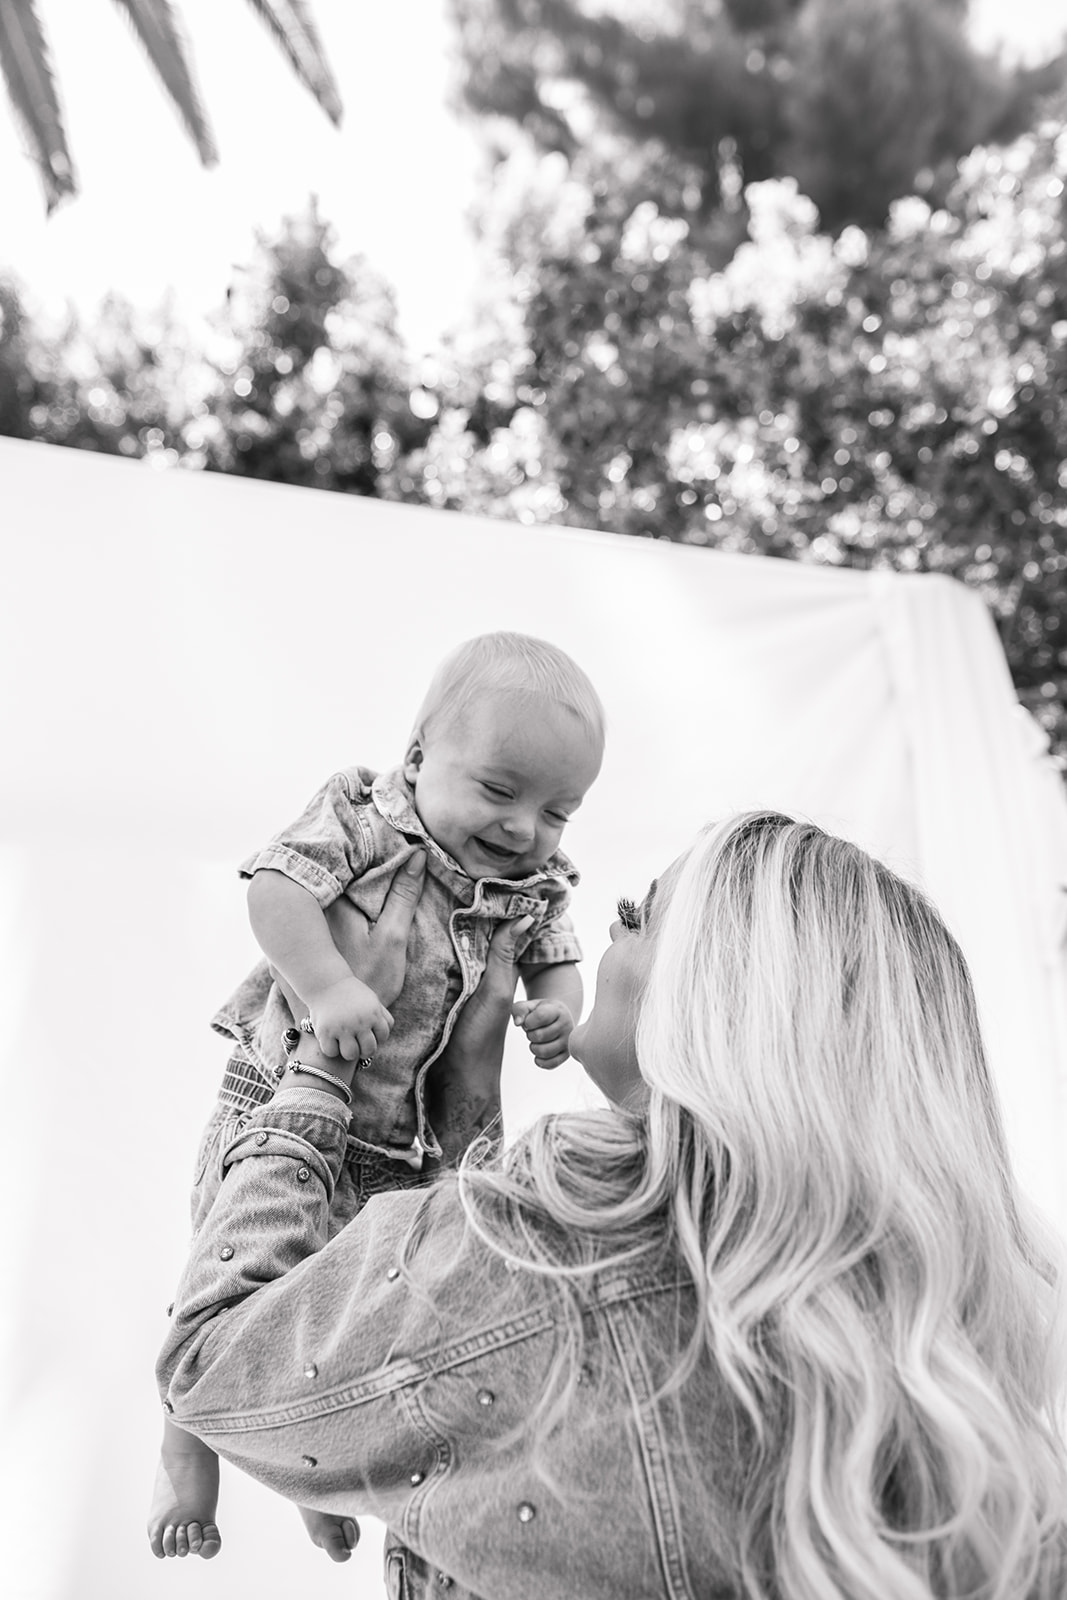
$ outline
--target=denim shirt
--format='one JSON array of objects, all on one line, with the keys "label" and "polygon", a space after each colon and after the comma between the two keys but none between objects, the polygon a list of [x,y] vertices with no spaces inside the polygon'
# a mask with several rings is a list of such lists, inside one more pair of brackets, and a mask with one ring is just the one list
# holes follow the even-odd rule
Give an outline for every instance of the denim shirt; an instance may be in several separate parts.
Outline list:
[{"label": "denim shirt", "polygon": [[348,1113],[338,1100],[319,1090],[286,1086],[251,1118],[226,1152],[227,1178],[192,1247],[157,1370],[165,1408],[178,1423],[256,1479],[297,1503],[342,1515],[374,1514],[387,1526],[386,1582],[394,1600],[742,1600],[730,1553],[739,1499],[738,1465],[753,1447],[717,1369],[706,1359],[674,1392],[662,1392],[695,1315],[694,1296],[668,1250],[653,1272],[607,1270],[587,1289],[584,1363],[573,1403],[534,1459],[528,1425],[556,1353],[557,1304],[539,1274],[503,1260],[467,1232],[454,1181],[381,1194],[327,1244],[331,1193],[344,1159]]},{"label": "denim shirt", "polygon": [[[337,773],[318,791],[297,820],[238,868],[243,877],[265,868],[281,872],[311,892],[324,909],[344,894],[371,919],[377,919],[397,867],[420,847],[427,855],[426,883],[415,914],[403,990],[390,1007],[395,1024],[387,1041],[375,1054],[372,1068],[355,1076],[351,1146],[382,1153],[418,1169],[424,1152],[437,1157],[441,1149],[426,1116],[424,1087],[427,1072],[446,1045],[459,1014],[483,974],[491,935],[501,922],[529,914],[535,919],[519,951],[522,963],[548,965],[581,960],[581,950],[566,909],[579,874],[560,851],[542,869],[522,880],[487,878],[472,880],[426,831],[416,811],[413,793],[400,771],[381,776],[359,766]],[[265,1101],[281,1077],[286,1059],[281,1034],[295,1022],[264,960],[253,970],[213,1019],[212,1026],[235,1041],[263,1088],[253,1083],[247,1105]],[[237,1072],[228,1081],[247,1090],[248,1072]]]}]

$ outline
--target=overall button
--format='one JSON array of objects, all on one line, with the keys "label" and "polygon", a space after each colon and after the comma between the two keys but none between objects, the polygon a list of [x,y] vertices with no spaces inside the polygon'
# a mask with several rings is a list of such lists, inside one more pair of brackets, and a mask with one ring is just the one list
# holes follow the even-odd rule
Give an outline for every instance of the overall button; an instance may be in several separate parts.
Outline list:
[{"label": "overall button", "polygon": [[235,1252],[231,1245],[225,1244],[219,1250],[219,1258],[225,1261],[231,1260]]},{"label": "overall button", "polygon": [[386,1276],[389,1281],[395,1281],[400,1275],[400,1269],[396,1265],[387,1270]]},{"label": "overall button", "polygon": [[297,1178],[299,1182],[304,1183],[309,1181],[311,1174],[309,1169],[305,1166],[301,1166],[297,1172]]},{"label": "overall button", "polygon": [[307,1379],[314,1379],[318,1374],[318,1366],[313,1362],[309,1362],[304,1369],[304,1374]]},{"label": "overall button", "polygon": [[521,1502],[517,1509],[517,1515],[520,1522],[524,1523],[528,1523],[532,1521],[536,1514],[536,1509],[530,1502]]},{"label": "overall button", "polygon": [[412,1485],[417,1487],[424,1481],[425,1475],[422,1471],[416,1470],[410,1474],[410,1481]]},{"label": "overall button", "polygon": [[255,1143],[259,1146],[264,1145],[268,1140],[268,1133],[261,1131],[255,1135]]},{"label": "overall button", "polygon": [[318,1463],[317,1458],[311,1455],[306,1454],[301,1457],[303,1465],[310,1467],[316,1467]]},{"label": "overall button", "polygon": [[493,1392],[487,1389],[480,1389],[477,1394],[477,1400],[480,1405],[487,1408],[492,1406],[495,1400],[495,1396]]}]

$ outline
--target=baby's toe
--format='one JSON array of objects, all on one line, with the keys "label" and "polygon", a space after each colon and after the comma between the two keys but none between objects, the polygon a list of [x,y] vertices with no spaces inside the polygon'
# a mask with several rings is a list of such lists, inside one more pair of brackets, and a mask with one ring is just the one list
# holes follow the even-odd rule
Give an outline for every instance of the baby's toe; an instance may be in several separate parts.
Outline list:
[{"label": "baby's toe", "polygon": [[324,1531],[321,1537],[321,1545],[331,1560],[338,1563],[348,1561],[351,1555],[354,1539],[349,1543],[343,1527],[340,1523]]},{"label": "baby's toe", "polygon": [[198,1521],[193,1521],[188,1524],[187,1535],[189,1553],[198,1555],[203,1559],[212,1559],[221,1549],[221,1537],[216,1524],[212,1522],[202,1523]]},{"label": "baby's toe", "polygon": [[354,1519],[337,1517],[331,1514],[302,1511],[302,1515],[313,1542],[325,1551],[333,1562],[344,1562],[350,1559],[351,1553],[359,1538],[358,1526]]}]

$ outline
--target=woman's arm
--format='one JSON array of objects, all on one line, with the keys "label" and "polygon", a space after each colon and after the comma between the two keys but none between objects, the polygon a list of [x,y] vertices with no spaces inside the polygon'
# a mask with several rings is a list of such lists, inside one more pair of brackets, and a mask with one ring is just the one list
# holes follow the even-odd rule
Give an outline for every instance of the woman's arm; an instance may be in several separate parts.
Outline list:
[{"label": "woman's arm", "polygon": [[501,1074],[504,1047],[517,978],[517,947],[533,920],[528,916],[496,929],[488,949],[486,967],[477,989],[465,1005],[448,1044],[428,1074],[426,1090],[428,1118],[441,1147],[444,1163],[455,1166],[475,1139],[485,1136],[498,1145],[503,1133],[501,1118]]},{"label": "woman's arm", "polygon": [[[426,1199],[426,1191],[400,1191],[362,1214],[327,1245],[330,1197],[345,1154],[348,1117],[342,1093],[313,1078],[288,1077],[271,1102],[253,1113],[225,1156],[226,1178],[200,1232],[194,1240],[156,1372],[175,1421],[208,1440],[214,1448],[242,1465],[273,1460],[277,1449],[289,1460],[289,1412],[298,1413],[323,1365],[318,1352],[330,1351],[328,1382],[350,1384],[386,1361],[396,1333],[389,1290],[407,1229]],[[441,1066],[440,1091],[445,1097],[463,1062],[462,1082],[477,1086],[487,1103],[498,1103],[502,1021],[506,1021],[515,986],[515,942],[524,932],[524,922],[496,930],[481,986],[466,1006]],[[409,883],[397,882],[368,941],[371,960],[399,940],[403,949],[414,902],[401,899]],[[286,1437],[279,1441],[269,1427],[258,1439],[249,1417],[275,1416]],[[341,1078],[353,1068],[330,1061],[329,1070]],[[281,1489],[298,1500],[306,1485]],[[255,1473],[279,1486],[261,1467]]]},{"label": "woman's arm", "polygon": [[[328,1244],[330,1194],[345,1155],[347,1112],[327,1090],[290,1081],[267,1106],[257,1109],[227,1153],[227,1175],[190,1253],[156,1370],[166,1409],[173,1422],[202,1438],[218,1453],[296,1503],[330,1511],[389,1513],[388,1495],[410,1496],[410,1474],[425,1456],[425,1443],[394,1396],[411,1377],[395,1354],[411,1306],[397,1272],[403,1240],[427,1201],[427,1190],[405,1190],[369,1207]],[[458,1247],[458,1234],[443,1246],[451,1259]]]}]

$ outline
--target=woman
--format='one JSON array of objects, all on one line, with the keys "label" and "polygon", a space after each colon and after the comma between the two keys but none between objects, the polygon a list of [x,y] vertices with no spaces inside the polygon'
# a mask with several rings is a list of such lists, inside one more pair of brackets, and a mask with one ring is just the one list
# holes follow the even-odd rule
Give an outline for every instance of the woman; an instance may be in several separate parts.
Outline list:
[{"label": "woman", "polygon": [[[344,1148],[344,1088],[299,1072],[235,1141],[223,1190],[196,1243],[159,1369],[175,1419],[246,1470],[297,1502],[381,1517],[394,1534],[386,1555],[393,1595],[466,1594],[488,1600],[661,1596],[745,1600],[1003,1600],[1067,1594],[1067,1467],[1057,1421],[1063,1393],[1063,1299],[1053,1255],[1021,1213],[961,952],[919,893],[851,845],[777,814],[749,814],[703,832],[636,908],[624,901],[599,970],[594,1008],[570,1046],[612,1107],[543,1119],[499,1162],[466,1166],[428,1189],[380,1197],[326,1246],[326,1200]],[[480,1022],[509,1004],[514,985],[505,933],[457,1049],[481,1060]],[[341,1077],[340,1066],[300,1050],[306,1065]],[[500,1061],[483,1061],[488,1102]]]}]

